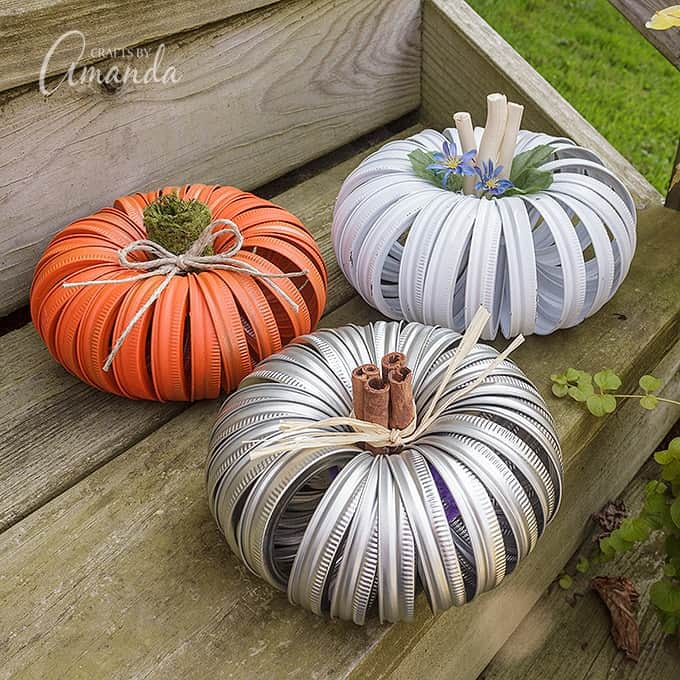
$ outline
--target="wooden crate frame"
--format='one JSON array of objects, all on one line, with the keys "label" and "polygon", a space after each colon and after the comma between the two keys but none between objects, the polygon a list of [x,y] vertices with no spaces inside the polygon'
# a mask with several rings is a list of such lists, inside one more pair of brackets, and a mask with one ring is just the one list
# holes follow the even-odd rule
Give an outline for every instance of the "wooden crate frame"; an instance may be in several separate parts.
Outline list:
[{"label": "wooden crate frame", "polygon": [[[130,402],[96,391],[69,377],[50,357],[29,325],[1,337],[0,454],[0,597],[5,625],[0,633],[0,667],[8,678],[65,675],[69,677],[251,677],[458,678],[475,678],[516,627],[577,546],[589,514],[627,485],[669,421],[669,411],[660,409],[645,418],[633,417],[632,404],[606,420],[597,420],[563,402],[550,400],[565,452],[566,490],[563,509],[532,555],[502,587],[466,607],[432,617],[420,597],[415,624],[382,627],[373,622],[364,627],[324,622],[286,603],[285,598],[245,572],[218,533],[204,499],[202,469],[207,436],[218,404],[211,402],[186,405]],[[640,244],[628,278],[609,305],[579,326],[544,338],[531,337],[515,357],[547,397],[547,375],[570,364],[592,369],[613,364],[629,388],[643,372],[654,371],[664,382],[663,395],[679,397],[680,271],[668,243],[677,238],[678,214],[660,207],[661,195],[461,0],[425,0],[421,10],[410,0],[373,3],[372,10],[387,18],[410,17],[401,27],[417,25],[416,59],[400,61],[395,73],[386,73],[366,119],[346,121],[347,109],[338,109],[307,131],[337,126],[335,137],[324,147],[303,142],[303,153],[281,154],[265,168],[248,163],[264,142],[255,136],[237,151],[241,184],[254,186],[408,111],[418,110],[419,124],[400,133],[401,137],[425,124],[449,125],[453,107],[464,105],[479,120],[487,91],[501,90],[526,105],[528,126],[565,134],[597,151],[628,184],[640,210]],[[329,235],[331,209],[341,181],[371,149],[366,148],[335,165],[332,156],[312,176],[273,196],[274,200],[300,216],[318,238],[330,268],[329,308],[324,325],[365,322],[378,316],[355,297],[333,261]],[[298,16],[308,0],[277,3],[194,32],[183,43],[187,50],[219,28],[233,40]],[[25,278],[37,254],[33,251],[3,285],[15,305],[25,301]],[[347,21],[368,5],[357,0],[326,2],[326,21]],[[26,112],[21,97],[31,96],[20,87],[5,95],[5,112]],[[291,24],[305,36],[322,27],[317,16]],[[133,179],[158,184],[154,159]],[[270,136],[300,141],[299,129],[286,138],[287,121],[278,121]],[[37,251],[48,234],[36,235],[15,248]],[[203,179],[214,179],[220,165],[210,157]],[[300,88],[315,81],[301,68]],[[465,55],[465,69],[453,68],[460,53]]]}]

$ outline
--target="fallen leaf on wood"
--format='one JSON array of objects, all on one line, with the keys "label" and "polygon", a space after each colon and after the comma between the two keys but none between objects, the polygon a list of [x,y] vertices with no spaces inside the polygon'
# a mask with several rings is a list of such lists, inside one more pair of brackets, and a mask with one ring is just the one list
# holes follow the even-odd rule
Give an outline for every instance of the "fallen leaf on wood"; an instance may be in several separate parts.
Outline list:
[{"label": "fallen leaf on wood", "polygon": [[598,543],[600,539],[607,537],[615,530],[619,528],[622,521],[626,518],[627,512],[625,504],[623,500],[620,499],[608,502],[600,512],[591,514],[592,519],[602,531],[596,535],[592,539],[594,543]]},{"label": "fallen leaf on wood", "polygon": [[612,622],[611,634],[616,647],[624,652],[627,658],[637,662],[640,654],[640,644],[639,627],[634,612],[639,599],[639,594],[631,581],[625,577],[596,577],[591,580],[590,585],[598,594],[609,610]]}]

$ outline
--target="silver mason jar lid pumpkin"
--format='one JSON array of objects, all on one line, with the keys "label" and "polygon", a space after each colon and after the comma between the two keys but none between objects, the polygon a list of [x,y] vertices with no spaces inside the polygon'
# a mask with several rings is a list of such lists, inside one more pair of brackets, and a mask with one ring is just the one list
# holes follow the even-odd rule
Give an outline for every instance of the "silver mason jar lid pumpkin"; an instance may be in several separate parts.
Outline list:
[{"label": "silver mason jar lid pumpkin", "polygon": [[[552,185],[536,193],[485,198],[445,189],[414,173],[409,153],[439,151],[446,142],[462,148],[456,128],[425,130],[404,140],[390,142],[364,160],[345,180],[336,201],[332,230],[333,247],[341,270],[366,302],[390,318],[438,324],[463,332],[480,304],[492,313],[483,337],[492,340],[500,330],[505,337],[548,333],[577,324],[600,309],[612,297],[627,274],[636,246],[636,213],[634,203],[624,184],[591,152],[566,139],[520,130],[514,155],[545,144],[553,148],[551,159],[539,168],[552,173]],[[475,128],[478,148],[484,128]]]},{"label": "silver mason jar lid pumpkin", "polygon": [[[303,336],[283,350],[262,362],[222,406],[212,433],[206,471],[207,494],[211,511],[235,554],[252,571],[276,588],[287,591],[290,601],[314,612],[363,624],[372,611],[383,621],[412,620],[416,593],[423,590],[434,612],[465,603],[480,593],[497,586],[531,550],[559,507],[563,478],[561,453],[551,416],[536,389],[512,361],[505,359],[465,397],[447,407],[419,438],[393,454],[374,455],[354,445],[297,448],[258,456],[258,450],[281,439],[280,423],[292,421],[314,423],[335,416],[348,416],[351,409],[351,372],[357,365],[377,362],[392,350],[406,353],[412,370],[417,414],[428,407],[444,377],[444,369],[462,337],[452,330],[415,323],[377,322],[363,327],[347,326]],[[439,397],[440,402],[472,382],[499,354],[489,346],[474,345]]]}]

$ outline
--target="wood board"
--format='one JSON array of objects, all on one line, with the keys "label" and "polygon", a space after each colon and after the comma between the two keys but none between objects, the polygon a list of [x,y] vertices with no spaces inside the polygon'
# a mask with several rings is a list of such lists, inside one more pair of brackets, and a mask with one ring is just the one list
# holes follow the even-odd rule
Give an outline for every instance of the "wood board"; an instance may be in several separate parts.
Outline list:
[{"label": "wood board", "polygon": [[3,66],[0,76],[0,91],[37,81],[45,57],[56,41],[66,30],[81,30],[86,39],[86,50],[80,59],[81,43],[78,39],[67,39],[62,42],[48,62],[47,77],[66,72],[74,59],[81,66],[101,61],[99,50],[122,50],[186,31],[270,4],[277,0],[229,0],[217,3],[207,0],[173,0],[169,2],[157,3],[140,0],[94,3],[87,0],[30,0],[6,0],[0,4],[0,62]]}]

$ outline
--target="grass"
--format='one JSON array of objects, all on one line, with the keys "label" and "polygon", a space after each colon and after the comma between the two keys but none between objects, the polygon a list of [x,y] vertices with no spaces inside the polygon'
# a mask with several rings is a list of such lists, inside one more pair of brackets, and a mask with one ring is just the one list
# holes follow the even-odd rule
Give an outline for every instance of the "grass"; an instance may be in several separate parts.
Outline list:
[{"label": "grass", "polygon": [[[466,0],[487,21],[592,124],[665,196],[680,133],[680,73],[606,0],[503,0]],[[680,28],[675,30],[680,41]]]}]

